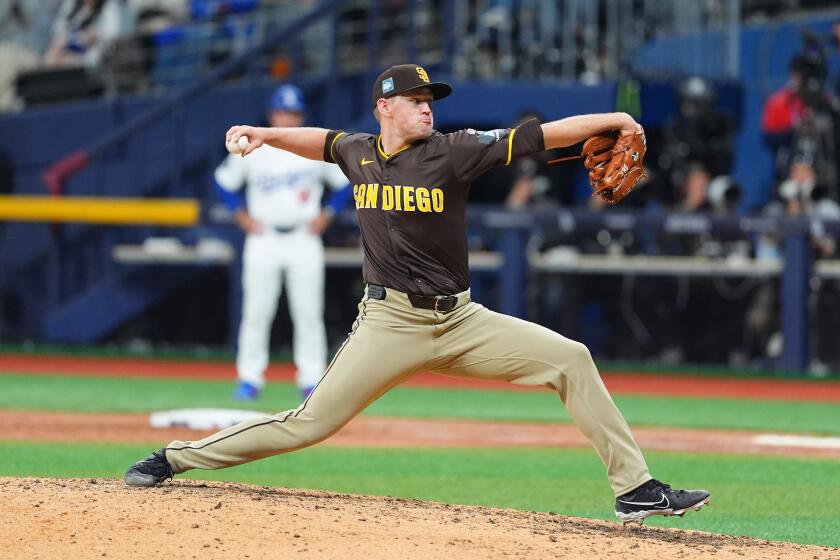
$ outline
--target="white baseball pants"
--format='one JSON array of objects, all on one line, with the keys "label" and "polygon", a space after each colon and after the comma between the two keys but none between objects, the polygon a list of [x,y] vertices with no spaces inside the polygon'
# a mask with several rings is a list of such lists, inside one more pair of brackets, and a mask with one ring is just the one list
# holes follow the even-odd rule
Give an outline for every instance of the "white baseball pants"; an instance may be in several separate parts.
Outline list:
[{"label": "white baseball pants", "polygon": [[264,373],[269,360],[270,334],[284,280],[286,284],[290,315],[293,323],[293,358],[297,369],[296,380],[299,388],[308,388],[317,384],[325,370],[327,348],[324,321],[324,251],[321,238],[302,227],[290,233],[281,234],[267,228],[262,234],[247,235],[244,249],[242,279],[243,293],[242,319],[240,325],[236,366],[239,379],[261,387],[265,384]]}]

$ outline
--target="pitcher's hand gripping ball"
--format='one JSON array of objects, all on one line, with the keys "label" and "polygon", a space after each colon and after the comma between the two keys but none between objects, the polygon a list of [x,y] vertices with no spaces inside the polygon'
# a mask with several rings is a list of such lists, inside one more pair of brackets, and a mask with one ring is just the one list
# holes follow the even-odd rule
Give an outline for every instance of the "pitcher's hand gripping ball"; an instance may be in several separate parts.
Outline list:
[{"label": "pitcher's hand gripping ball", "polygon": [[584,142],[581,155],[553,160],[548,163],[554,163],[571,159],[584,158],[584,165],[589,172],[589,181],[595,196],[599,197],[608,204],[616,204],[633,191],[640,181],[646,177],[643,168],[643,162],[646,151],[646,140],[643,132],[630,135],[619,136],[617,132],[595,135]]},{"label": "pitcher's hand gripping ball", "polygon": [[248,137],[243,135],[238,138],[238,141],[235,142],[231,141],[227,141],[225,145],[230,154],[240,154],[245,151],[248,147],[250,142]]}]

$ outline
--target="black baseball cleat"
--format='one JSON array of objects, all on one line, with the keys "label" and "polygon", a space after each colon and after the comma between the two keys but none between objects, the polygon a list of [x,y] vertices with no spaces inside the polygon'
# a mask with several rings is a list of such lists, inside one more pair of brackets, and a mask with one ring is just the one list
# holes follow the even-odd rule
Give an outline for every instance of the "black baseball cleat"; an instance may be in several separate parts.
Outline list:
[{"label": "black baseball cleat", "polygon": [[668,485],[652,479],[633,490],[620,496],[616,499],[615,514],[624,524],[634,522],[641,525],[644,519],[653,515],[672,515],[683,516],[686,511],[690,509],[698,510],[709,502],[710,493],[705,490],[674,490]]},{"label": "black baseball cleat", "polygon": [[148,457],[136,463],[125,472],[124,479],[125,484],[129,486],[136,486],[149,487],[157,485],[167,479],[172,479],[174,475],[173,471],[165,456],[165,449],[160,449]]}]

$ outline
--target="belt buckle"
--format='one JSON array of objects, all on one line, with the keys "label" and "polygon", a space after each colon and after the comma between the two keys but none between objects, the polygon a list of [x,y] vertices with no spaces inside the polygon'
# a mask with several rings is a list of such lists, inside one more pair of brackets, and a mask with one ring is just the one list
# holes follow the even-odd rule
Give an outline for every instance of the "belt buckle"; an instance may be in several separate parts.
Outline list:
[{"label": "belt buckle", "polygon": [[[447,313],[452,311],[457,303],[457,296],[435,296],[434,311],[440,313]],[[439,309],[439,303],[442,301],[449,301],[451,297],[452,298],[456,299],[451,308],[444,310]]]}]

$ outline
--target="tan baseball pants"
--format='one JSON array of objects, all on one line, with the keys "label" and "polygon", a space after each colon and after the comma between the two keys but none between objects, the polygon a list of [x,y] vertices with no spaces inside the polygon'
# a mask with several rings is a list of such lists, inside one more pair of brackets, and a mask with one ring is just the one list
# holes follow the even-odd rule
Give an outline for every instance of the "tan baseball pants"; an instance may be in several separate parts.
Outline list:
[{"label": "tan baseball pants", "polygon": [[193,469],[218,469],[300,449],[328,438],[380,396],[416,372],[429,371],[446,375],[508,381],[519,384],[549,387],[556,390],[576,424],[589,439],[606,467],[608,479],[616,497],[651,479],[644,459],[625,421],[608,394],[587,348],[539,325],[491,311],[469,300],[469,291],[458,294],[458,306],[448,314],[413,307],[404,293],[387,289],[384,301],[365,296],[358,306],[359,312],[350,334],[333,359],[321,380],[307,399],[296,409],[241,423],[195,442],[173,441],[166,449],[166,457],[176,474]]}]

